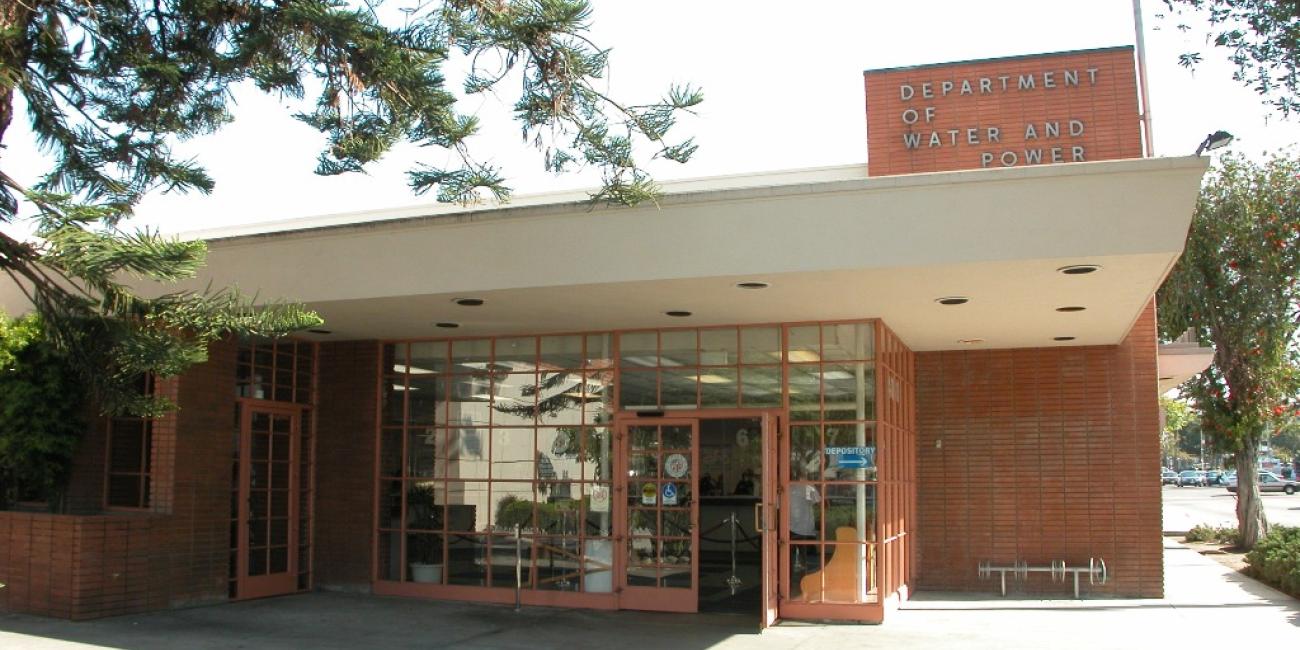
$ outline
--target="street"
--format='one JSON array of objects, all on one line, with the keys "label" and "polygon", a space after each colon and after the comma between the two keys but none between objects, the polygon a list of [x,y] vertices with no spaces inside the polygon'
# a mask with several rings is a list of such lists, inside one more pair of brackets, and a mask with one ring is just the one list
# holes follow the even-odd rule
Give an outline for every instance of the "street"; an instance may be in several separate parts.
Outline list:
[{"label": "street", "polygon": [[[1184,532],[1198,524],[1207,524],[1227,526],[1236,526],[1236,498],[1223,487],[1185,487],[1163,486],[1163,529],[1167,531]],[[1300,527],[1300,494],[1292,495],[1270,493],[1261,495],[1269,523]]]}]

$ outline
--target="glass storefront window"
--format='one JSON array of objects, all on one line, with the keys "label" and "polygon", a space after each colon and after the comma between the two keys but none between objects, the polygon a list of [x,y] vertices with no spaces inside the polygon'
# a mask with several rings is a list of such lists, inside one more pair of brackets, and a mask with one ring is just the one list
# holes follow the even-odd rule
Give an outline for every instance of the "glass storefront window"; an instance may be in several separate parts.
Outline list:
[{"label": "glass storefront window", "polygon": [[625,367],[657,367],[659,362],[658,332],[653,331],[647,332],[630,332],[619,335],[619,350],[621,365]]},{"label": "glass storefront window", "polygon": [[781,361],[781,328],[773,325],[763,327],[741,327],[739,331],[741,346],[741,364],[766,364],[777,363]]},{"label": "glass storefront window", "polygon": [[[622,583],[668,588],[692,588],[691,476],[670,478],[663,465],[667,456],[693,450],[690,426],[680,432],[670,425],[628,430],[628,476],[615,476],[613,418],[617,411],[760,408],[789,408],[789,498],[803,494],[809,521],[789,540],[790,598],[807,602],[864,602],[875,597],[870,559],[876,551],[876,375],[888,376],[875,359],[874,323],[854,322],[570,334],[384,344],[380,378],[380,579],[450,585],[513,587],[515,553],[523,557],[525,589],[611,593]],[[648,483],[660,493],[668,482],[680,483],[676,505],[641,503]],[[613,542],[615,513],[626,510],[625,542]],[[614,557],[627,554],[626,575],[614,576]],[[625,493],[613,499],[616,482]]]},{"label": "glass storefront window", "polygon": [[[385,344],[383,351],[380,457],[380,579],[423,583],[513,587],[516,549],[524,560],[525,589],[612,591],[612,519],[611,494],[613,438],[605,425],[612,419],[614,391],[611,335],[605,334],[570,335]],[[516,545],[514,527],[518,525],[523,539]],[[657,333],[652,354],[657,359]]]},{"label": "glass storefront window", "polygon": [[737,365],[739,359],[738,352],[738,333],[736,328],[701,330],[699,335],[700,341],[700,364],[704,366],[732,366]]},{"label": "glass storefront window", "polygon": [[659,366],[664,367],[696,366],[699,362],[697,334],[695,330],[668,330],[660,333],[660,345]]}]

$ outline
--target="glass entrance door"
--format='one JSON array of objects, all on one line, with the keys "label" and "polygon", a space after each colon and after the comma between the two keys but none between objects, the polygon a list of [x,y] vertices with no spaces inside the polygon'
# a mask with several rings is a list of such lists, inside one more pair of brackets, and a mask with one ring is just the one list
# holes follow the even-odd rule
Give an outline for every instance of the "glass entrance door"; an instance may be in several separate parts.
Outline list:
[{"label": "glass entrance door", "polygon": [[626,421],[619,428],[621,467],[618,475],[626,477],[622,527],[624,547],[620,597],[620,608],[681,612],[697,612],[699,587],[699,538],[698,467],[699,463],[698,424],[696,420],[643,419]]},{"label": "glass entrance door", "polygon": [[242,411],[238,461],[238,515],[236,525],[237,545],[235,573],[238,598],[254,598],[291,593],[297,589],[298,547],[298,467],[301,414],[297,409],[246,404]]}]

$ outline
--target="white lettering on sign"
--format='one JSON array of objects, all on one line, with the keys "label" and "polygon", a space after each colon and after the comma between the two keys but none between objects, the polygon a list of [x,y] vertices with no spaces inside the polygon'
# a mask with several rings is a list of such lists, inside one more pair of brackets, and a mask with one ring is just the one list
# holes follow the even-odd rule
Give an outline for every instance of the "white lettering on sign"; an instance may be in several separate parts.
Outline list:
[{"label": "white lettering on sign", "polygon": [[826,447],[824,451],[825,455],[865,455],[873,453],[873,448],[869,447],[856,446],[852,447]]},{"label": "white lettering on sign", "polygon": [[[981,94],[991,94],[998,90],[1003,92],[1082,87],[1081,72],[1086,76],[1088,86],[1096,86],[1099,68],[1093,67],[1082,69],[1045,70],[1041,72],[1033,73],[987,77],[938,80],[938,93],[935,92],[935,82],[924,82],[920,84],[920,98],[925,99],[932,99],[937,96],[946,96],[955,91],[960,95],[972,95],[976,86]],[[906,102],[917,98],[917,84],[900,84],[900,99]]]},{"label": "white lettering on sign", "polygon": [[[1066,162],[1066,147],[1051,147],[1046,149],[1041,148],[1005,151],[998,154],[991,152],[981,152],[980,157],[981,167],[991,167],[996,160],[1001,166],[1006,167],[1016,166],[1022,162],[1027,165],[1041,164],[1045,161],[1053,163],[1059,163]],[[1068,148],[1069,156],[1069,162],[1082,162],[1086,160],[1084,147],[1076,145]]]},{"label": "white lettering on sign", "polygon": [[[1089,67],[1001,75],[973,78],[955,78],[899,84],[899,98],[904,102],[945,97],[955,93],[960,96],[983,95],[1012,92],[1045,92],[1063,88],[1077,88],[1096,85],[1101,68]],[[960,128],[940,129],[931,128],[903,133],[904,149],[955,147],[984,147],[991,144],[1000,144],[1003,126],[968,125]],[[1086,159],[1084,147],[1078,145],[1058,146],[1054,143],[1044,143],[1050,146],[1000,151],[983,151],[979,153],[981,167],[1027,165],[1048,163],[1081,162]],[[1086,132],[1085,123],[1077,118],[1024,124],[1025,141],[1058,140],[1064,138],[1081,138]],[[935,106],[906,107],[901,114],[902,122],[909,127],[934,123],[938,115]]]}]

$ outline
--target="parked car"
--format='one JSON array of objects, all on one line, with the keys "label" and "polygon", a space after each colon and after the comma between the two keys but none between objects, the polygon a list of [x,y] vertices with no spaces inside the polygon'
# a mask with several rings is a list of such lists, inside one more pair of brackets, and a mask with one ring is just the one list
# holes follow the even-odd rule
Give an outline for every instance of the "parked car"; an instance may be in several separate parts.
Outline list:
[{"label": "parked car", "polygon": [[1188,486],[1201,486],[1205,485],[1205,472],[1196,470],[1185,470],[1179,474],[1177,486],[1181,487]]},{"label": "parked car", "polygon": [[1224,484],[1224,478],[1223,480],[1224,473],[1217,470],[1213,470],[1206,473],[1206,484],[1211,486]]},{"label": "parked car", "polygon": [[1178,474],[1170,470],[1163,470],[1161,476],[1161,485],[1177,485],[1179,477]]},{"label": "parked car", "polygon": [[[1273,492],[1282,492],[1288,495],[1294,494],[1300,490],[1300,483],[1282,479],[1270,472],[1259,472],[1258,477],[1260,493]],[[1235,493],[1237,490],[1237,482],[1234,478],[1226,488],[1229,492]]]}]

